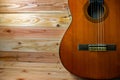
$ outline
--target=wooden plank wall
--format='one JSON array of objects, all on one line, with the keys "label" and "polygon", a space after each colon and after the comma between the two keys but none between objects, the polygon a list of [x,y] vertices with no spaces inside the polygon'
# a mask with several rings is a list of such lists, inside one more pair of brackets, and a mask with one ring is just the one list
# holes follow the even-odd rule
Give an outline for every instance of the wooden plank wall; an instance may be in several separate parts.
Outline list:
[{"label": "wooden plank wall", "polygon": [[[69,13],[67,0],[0,0],[0,52],[0,60],[17,61],[33,61],[43,62],[48,60],[48,62],[58,62],[58,60],[59,54],[58,56],[59,49],[59,45],[63,35],[67,28],[68,28],[71,21],[71,17]],[[38,57],[40,57],[43,59],[39,59],[38,61]],[[29,59],[27,58],[31,58],[31,60]],[[47,60],[44,59],[46,58]]]},{"label": "wooden plank wall", "polygon": [[68,1],[66,0],[0,0],[0,80],[78,80],[79,78],[69,73],[62,65],[59,59],[59,45],[63,35],[68,27],[69,27],[71,20],[71,16],[68,7]]}]

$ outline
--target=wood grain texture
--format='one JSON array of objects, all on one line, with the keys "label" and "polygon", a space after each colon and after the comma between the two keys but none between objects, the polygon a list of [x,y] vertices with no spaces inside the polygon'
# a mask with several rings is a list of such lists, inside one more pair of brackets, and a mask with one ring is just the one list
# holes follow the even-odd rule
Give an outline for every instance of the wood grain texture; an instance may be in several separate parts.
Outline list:
[{"label": "wood grain texture", "polygon": [[71,17],[69,13],[70,13],[68,9],[68,1],[66,0],[0,0],[0,80],[78,80],[79,78],[74,76],[64,69],[60,62],[59,57],[58,51],[60,42],[65,31],[68,27],[71,21]]},{"label": "wood grain texture", "polygon": [[42,38],[40,39],[44,38],[42,39],[47,38],[57,38],[55,39],[59,38],[60,39],[65,30],[63,27],[62,29],[56,28],[25,28],[21,27],[23,28],[9,27],[0,27],[0,38],[7,38],[11,39],[9,38],[13,39],[20,38],[26,38],[26,39],[30,38],[28,39],[33,38],[38,38],[36,39]]},{"label": "wood grain texture", "polygon": [[60,62],[58,53],[48,52],[19,52],[15,51],[17,52],[13,51],[1,51],[0,54],[0,60],[9,61],[25,62],[34,62],[49,63],[56,63]]},{"label": "wood grain texture", "polygon": [[45,13],[31,13],[33,14],[28,13],[14,14],[16,13],[12,14],[0,14],[0,27],[8,26],[15,27],[23,27],[32,28],[30,27],[35,28],[42,28],[40,27],[44,28],[42,27],[55,28],[60,27],[60,28],[62,27],[67,28],[70,23],[71,19],[70,14],[69,16],[68,11],[63,11],[60,13],[54,13],[56,12],[49,13],[43,12]]},{"label": "wood grain texture", "polygon": [[78,78],[74,76],[70,76],[72,75],[66,71],[63,66],[59,63],[46,63],[48,64],[44,63],[36,63],[20,62],[1,62],[0,60],[0,79],[3,80],[9,80],[7,79],[12,80],[77,80]]},{"label": "wood grain texture", "polygon": [[58,53],[59,45],[60,41],[56,40],[29,40],[31,39],[25,40],[23,39],[19,40],[21,39],[17,40],[10,40],[2,39],[4,40],[0,40],[0,51],[11,51],[26,52],[49,52]]},{"label": "wood grain texture", "polygon": [[10,1],[6,0],[0,0],[0,11],[1,13],[16,12],[14,13],[21,12],[30,12],[28,13],[32,12],[36,13],[34,12],[49,11],[51,12],[52,11],[56,12],[57,11],[65,11],[68,6],[67,7],[68,3],[67,5],[67,0],[8,0]]}]

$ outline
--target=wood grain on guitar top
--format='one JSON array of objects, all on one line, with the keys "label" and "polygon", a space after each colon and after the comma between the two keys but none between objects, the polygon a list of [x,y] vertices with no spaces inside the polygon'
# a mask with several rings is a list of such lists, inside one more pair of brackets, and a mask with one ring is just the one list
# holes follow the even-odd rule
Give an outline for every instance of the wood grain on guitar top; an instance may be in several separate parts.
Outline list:
[{"label": "wood grain on guitar top", "polygon": [[[120,77],[120,33],[119,31],[120,27],[119,25],[120,21],[120,5],[119,7],[120,0],[104,0],[109,10],[107,18],[104,21],[96,23],[89,21],[86,17],[86,16],[84,12],[84,7],[88,0],[69,0],[69,6],[72,16],[72,22],[70,26],[66,32],[62,40],[60,48],[60,57],[63,64],[70,72],[75,74],[79,76],[84,78],[101,79],[110,79],[118,77]],[[95,51],[79,51],[77,47],[78,47],[79,44],[100,44],[98,43],[105,44],[115,44],[117,47],[116,51],[107,51],[103,52]]]}]

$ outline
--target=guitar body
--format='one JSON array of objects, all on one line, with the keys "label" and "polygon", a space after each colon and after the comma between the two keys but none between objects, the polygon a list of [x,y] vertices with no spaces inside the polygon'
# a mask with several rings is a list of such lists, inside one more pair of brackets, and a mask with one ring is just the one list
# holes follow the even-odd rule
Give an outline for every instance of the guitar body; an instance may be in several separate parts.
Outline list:
[{"label": "guitar body", "polygon": [[[103,5],[103,7],[101,7],[101,12],[103,8],[104,9],[101,13],[103,17],[99,17],[99,18],[93,16],[95,10],[89,9],[90,7],[94,8],[96,7],[93,7],[96,4],[90,5],[90,4],[89,0],[69,0],[69,6],[72,17],[72,21],[63,38],[60,45],[60,58],[62,63],[67,70],[76,75],[83,78],[98,79],[110,79],[120,77],[120,24],[120,0],[104,0],[104,3],[99,3]],[[91,10],[91,14],[90,12]]]}]

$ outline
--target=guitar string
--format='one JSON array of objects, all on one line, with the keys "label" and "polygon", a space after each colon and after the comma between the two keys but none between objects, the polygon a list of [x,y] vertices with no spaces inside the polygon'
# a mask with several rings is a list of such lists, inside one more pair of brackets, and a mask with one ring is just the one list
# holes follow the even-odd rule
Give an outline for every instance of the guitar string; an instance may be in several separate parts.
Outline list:
[{"label": "guitar string", "polygon": [[103,6],[102,8],[103,4],[103,3],[99,6],[101,6],[100,9],[101,13],[100,14],[101,19],[100,17],[101,21],[100,19],[101,23],[101,29],[102,27],[101,32],[101,44],[103,44],[103,24],[102,20],[103,16]]},{"label": "guitar string", "polygon": [[[101,29],[102,27],[101,31],[102,29],[101,34],[102,32],[101,36],[102,34],[102,40],[101,38],[102,42],[101,44],[104,46],[105,45],[104,40],[104,16],[105,18],[104,13],[104,0],[101,5]],[[104,47],[102,50],[104,51]]]},{"label": "guitar string", "polygon": [[99,37],[100,37],[100,41],[99,44],[103,43],[102,42],[102,37],[101,33],[102,35],[101,27],[102,29],[101,25],[101,21],[100,23],[101,17],[101,8],[100,3],[98,3],[99,11],[99,27],[100,31],[99,29],[100,34]]},{"label": "guitar string", "polygon": [[[98,15],[99,11],[98,13],[99,9],[98,6],[95,2],[96,6],[96,18],[98,19],[97,30],[97,34],[98,40],[97,45],[99,45],[99,18],[98,20],[99,14]],[[97,49],[98,49],[98,48],[97,47]]]},{"label": "guitar string", "polygon": [[103,31],[102,20],[102,4],[100,4],[100,18],[101,30],[101,44],[103,43],[102,39],[103,41],[103,36],[102,35]]},{"label": "guitar string", "polygon": [[104,18],[104,8],[103,4],[104,6],[104,2],[101,6],[101,12],[102,10],[101,17],[102,29],[102,44],[104,44],[104,27],[102,19]]},{"label": "guitar string", "polygon": [[[93,2],[90,2],[91,7],[90,5],[91,14],[91,18],[94,16],[94,6]],[[96,39],[96,31],[94,31],[95,36],[94,34],[95,38],[93,39]],[[93,22],[95,20],[91,19],[92,21]],[[94,27],[96,26],[91,26]],[[92,23],[92,24],[93,24],[94,23]],[[91,42],[92,44],[92,41]]]},{"label": "guitar string", "polygon": [[100,19],[101,21],[101,6],[99,2],[99,18],[100,30],[100,45],[102,42],[102,29]]},{"label": "guitar string", "polygon": [[[93,17],[94,13],[93,14],[94,8],[93,2],[89,3],[91,4],[91,18]],[[92,21],[93,22],[95,20],[91,19]],[[95,35],[95,30],[94,33]],[[94,26],[93,25],[93,27],[94,27]]]},{"label": "guitar string", "polygon": [[100,44],[101,40],[101,36],[100,29],[101,31],[100,22],[100,9],[99,2],[97,6],[98,8],[98,21],[99,27],[98,25],[99,31],[99,43],[98,46]]},{"label": "guitar string", "polygon": [[[100,39],[100,30],[99,17],[99,7],[97,3],[97,13],[98,25],[98,45],[99,47]],[[98,49],[98,48],[97,47],[97,49]]]},{"label": "guitar string", "polygon": [[[103,42],[105,45],[105,21],[103,23]],[[104,12],[103,10],[103,20],[105,20],[105,14],[106,14],[105,11],[106,11],[105,8],[105,2],[103,5]]]},{"label": "guitar string", "polygon": [[[99,6],[98,2],[96,3],[97,9],[97,13],[98,25],[98,47],[100,43],[100,18],[99,20],[100,15],[99,12],[100,14]],[[98,49],[98,48],[97,47],[97,49]]]},{"label": "guitar string", "polygon": [[[96,35],[97,40],[96,45],[98,45],[99,41],[99,26],[98,28],[99,24],[98,25],[97,27],[96,25],[96,21],[94,24],[97,30],[96,29],[96,33],[97,37]],[[95,19],[98,17],[97,12],[95,12],[98,8],[96,5],[96,2],[93,3],[94,7],[94,9],[93,7],[94,11],[93,9],[94,13],[93,15]]]},{"label": "guitar string", "polygon": [[99,23],[100,25],[100,44],[102,44],[102,20],[101,22],[102,16],[102,4],[100,2],[99,7],[99,9],[100,13],[99,11],[100,17]]},{"label": "guitar string", "polygon": [[102,7],[102,11],[103,11],[101,16],[103,17],[101,17],[102,23],[102,36],[103,40],[102,38],[102,43],[105,44],[104,38],[105,36],[104,37],[105,33],[104,34],[105,30],[104,19],[105,21],[104,17],[105,19],[105,3],[103,1]]},{"label": "guitar string", "polygon": [[[96,22],[94,23],[96,30],[96,44],[97,46],[99,41],[98,38],[98,26],[96,26]],[[97,5],[96,7],[94,2],[94,10],[92,11],[95,11],[95,7],[97,10]],[[95,15],[94,13],[95,17],[97,17],[96,13]]]},{"label": "guitar string", "polygon": [[100,46],[102,43],[102,33],[101,20],[101,6],[99,2],[98,1],[97,7],[98,5],[98,17],[99,29],[99,42],[98,46]]},{"label": "guitar string", "polygon": [[[92,8],[91,11],[92,9],[92,13],[93,19],[94,17],[95,13],[94,15],[95,6],[94,2],[90,4],[92,4]],[[97,44],[97,36],[96,29],[92,28],[94,29],[95,39],[95,44]],[[92,22],[94,22],[94,18],[93,20],[92,18]],[[96,23],[91,23],[94,24]],[[92,26],[95,27],[97,26]]]},{"label": "guitar string", "polygon": [[104,44],[104,29],[105,31],[104,27],[105,29],[104,22],[105,18],[104,20],[105,16],[105,6],[103,5],[105,5],[103,1],[102,5],[101,9],[102,8],[101,18],[102,26],[102,44]]},{"label": "guitar string", "polygon": [[[92,2],[91,5],[92,7],[91,8],[92,14],[90,15],[94,16],[94,4]],[[94,21],[92,18],[92,22]],[[96,31],[94,31],[95,33],[96,35]],[[95,27],[94,25],[93,27]],[[94,23],[92,23],[92,24],[93,24]],[[95,38],[96,38],[96,37],[95,36]]]},{"label": "guitar string", "polygon": [[[99,17],[99,8],[98,3],[96,3],[97,9],[97,13],[96,11],[98,23],[98,41],[97,45],[99,46],[100,40],[100,30]],[[98,51],[98,48],[97,49]]]},{"label": "guitar string", "polygon": [[102,8],[102,4],[100,4],[100,18],[101,30],[101,44],[103,44],[103,32],[102,19],[102,13],[103,15]]},{"label": "guitar string", "polygon": [[[96,8],[95,2],[92,3],[92,8],[93,10],[92,10],[92,16],[93,16],[93,19],[92,20],[93,20],[93,23],[95,26],[92,27],[95,27],[96,29],[93,28],[95,30],[95,35],[96,37],[95,37],[95,44],[98,44],[98,27],[96,27],[96,23],[94,22],[96,20],[94,19],[96,17],[96,15],[94,11],[95,11],[95,8]],[[96,30],[97,29],[97,30]]]},{"label": "guitar string", "polygon": [[102,34],[102,38],[101,41],[102,39],[102,44],[104,44],[104,24],[103,26],[104,22],[102,20],[104,17],[104,3],[102,3],[101,6],[101,25],[102,31],[100,32],[102,32],[101,36]]},{"label": "guitar string", "polygon": [[103,33],[102,20],[102,4],[101,3],[99,4],[100,10],[100,27],[101,31],[100,29],[101,35],[101,40],[100,44],[104,43],[103,42],[102,40],[103,38],[102,33]]},{"label": "guitar string", "polygon": [[[96,27],[97,31],[96,29],[97,33],[96,32],[97,36],[97,42],[96,44],[97,46],[99,42],[99,38],[98,35],[99,36],[98,32],[99,34],[99,29],[97,25]],[[97,13],[96,12],[96,17],[98,17]],[[97,8],[99,7],[95,6],[97,10]],[[95,24],[96,26],[96,23]]]},{"label": "guitar string", "polygon": [[100,28],[101,38],[100,42],[101,40],[100,44],[102,44],[102,28],[103,30],[102,23],[102,4],[100,2],[99,6],[100,10],[99,9],[100,13],[100,22],[99,20],[100,24]]}]

